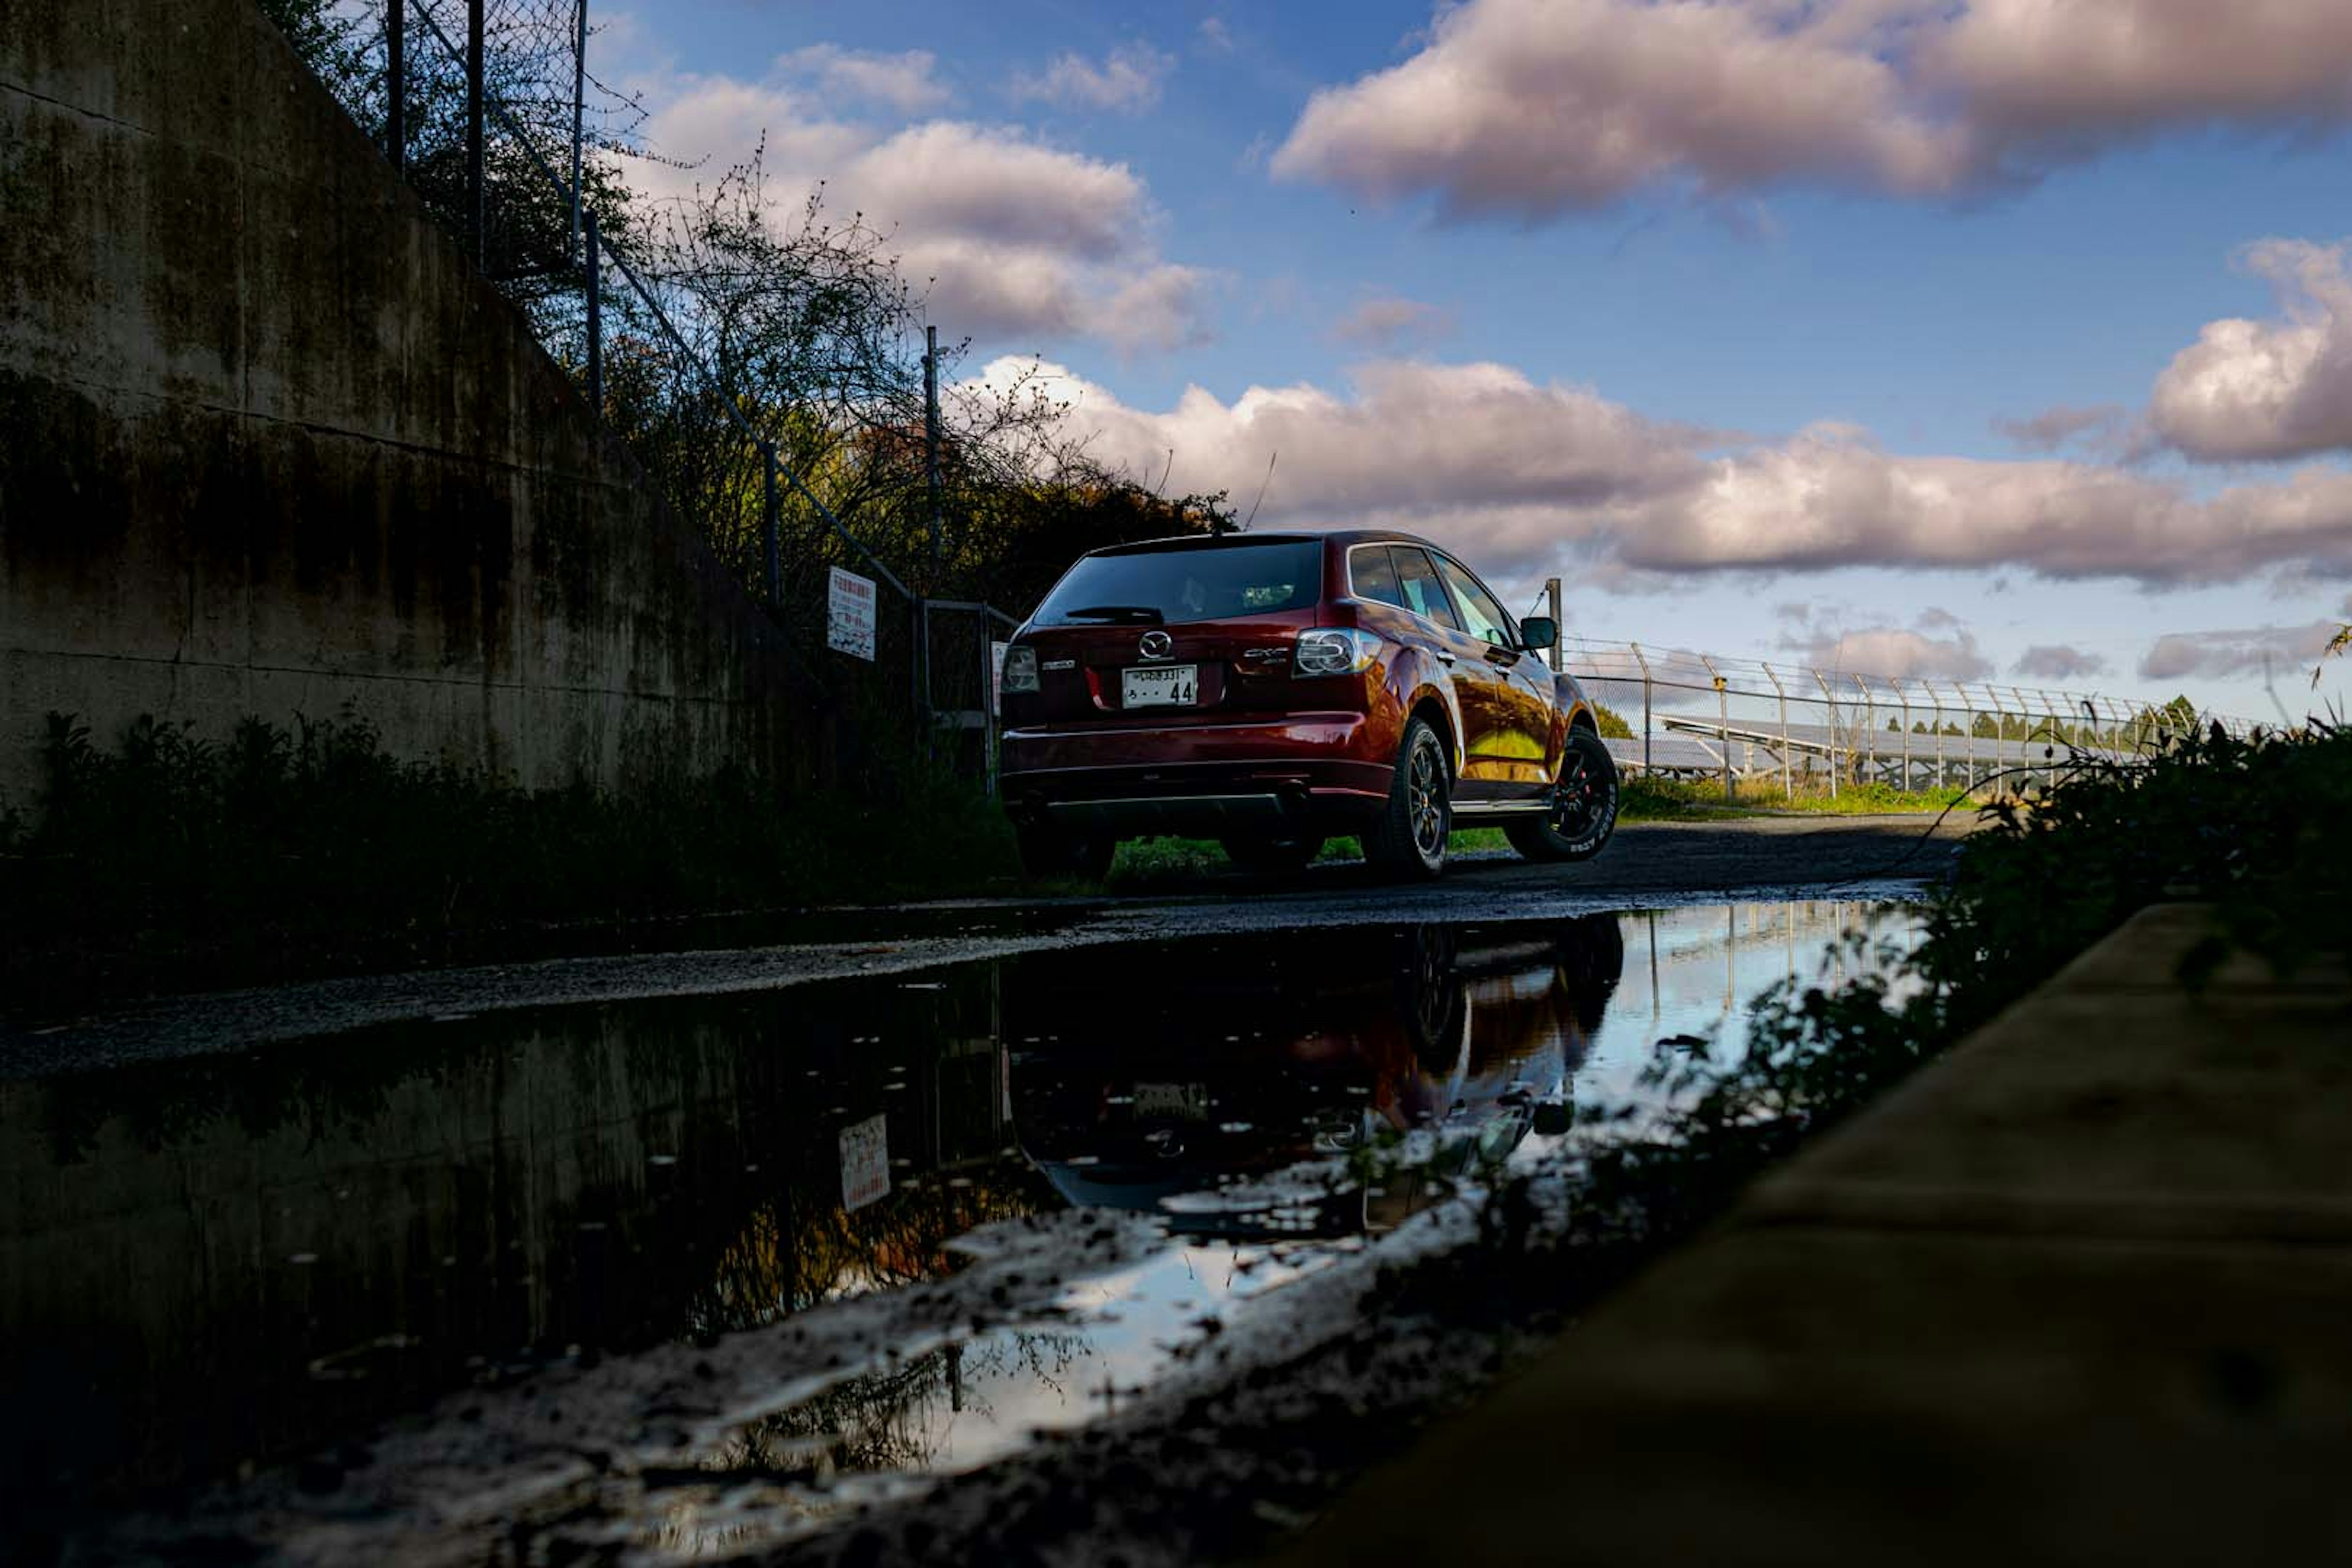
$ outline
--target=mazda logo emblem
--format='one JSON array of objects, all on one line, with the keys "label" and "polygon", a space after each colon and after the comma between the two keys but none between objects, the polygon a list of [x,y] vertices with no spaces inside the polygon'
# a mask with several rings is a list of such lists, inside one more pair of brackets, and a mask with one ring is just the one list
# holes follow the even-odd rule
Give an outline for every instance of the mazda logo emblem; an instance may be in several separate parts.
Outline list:
[{"label": "mazda logo emblem", "polygon": [[1163,630],[1154,629],[1143,634],[1139,640],[1139,655],[1148,659],[1165,659],[1171,656],[1173,647],[1172,637]]}]

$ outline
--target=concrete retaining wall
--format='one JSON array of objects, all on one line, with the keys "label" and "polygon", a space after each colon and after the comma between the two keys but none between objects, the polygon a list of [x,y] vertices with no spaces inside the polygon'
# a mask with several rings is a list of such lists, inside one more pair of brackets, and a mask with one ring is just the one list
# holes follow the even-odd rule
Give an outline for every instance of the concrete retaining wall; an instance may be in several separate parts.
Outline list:
[{"label": "concrete retaining wall", "polygon": [[586,778],[614,786],[740,759],[773,773],[801,773],[785,713],[815,701],[791,676],[780,637],[597,425],[563,374],[248,0],[14,0],[0,8],[0,799],[33,805],[44,713],[76,711],[108,742],[142,711],[223,735],[240,715],[329,717],[348,701],[377,724],[395,752],[478,762],[537,788]]}]

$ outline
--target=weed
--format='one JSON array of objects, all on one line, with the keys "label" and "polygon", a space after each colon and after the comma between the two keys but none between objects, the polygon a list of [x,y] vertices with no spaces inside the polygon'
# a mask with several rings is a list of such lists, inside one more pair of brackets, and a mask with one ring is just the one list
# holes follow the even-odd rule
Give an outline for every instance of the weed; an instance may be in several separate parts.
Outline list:
[{"label": "weed", "polygon": [[36,826],[0,824],[12,855],[0,862],[0,926],[11,1005],[26,1005],[28,989],[118,994],[159,984],[259,979],[446,959],[473,933],[520,925],[604,921],[983,887],[1014,873],[1011,837],[1000,813],[964,784],[913,762],[875,766],[871,786],[854,796],[793,795],[738,768],[618,795],[582,787],[530,793],[479,770],[401,760],[386,752],[373,726],[351,713],[284,730],[249,718],[220,744],[142,717],[110,752],[74,718],[51,714],[46,741],[47,808]]}]

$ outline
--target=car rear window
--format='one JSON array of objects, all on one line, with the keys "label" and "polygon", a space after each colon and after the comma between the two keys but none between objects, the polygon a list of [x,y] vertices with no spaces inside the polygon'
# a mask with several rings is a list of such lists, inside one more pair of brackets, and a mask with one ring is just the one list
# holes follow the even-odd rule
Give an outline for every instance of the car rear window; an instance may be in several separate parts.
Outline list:
[{"label": "car rear window", "polygon": [[1040,626],[1178,624],[1276,613],[1313,606],[1320,599],[1323,544],[1315,539],[1209,546],[1188,546],[1082,557],[1049,595],[1032,620]]}]

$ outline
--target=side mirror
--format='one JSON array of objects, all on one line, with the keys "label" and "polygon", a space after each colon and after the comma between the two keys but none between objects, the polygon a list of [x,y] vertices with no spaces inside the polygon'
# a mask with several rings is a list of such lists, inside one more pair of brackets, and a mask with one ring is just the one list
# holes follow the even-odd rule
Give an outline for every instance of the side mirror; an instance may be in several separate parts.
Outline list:
[{"label": "side mirror", "polygon": [[1557,622],[1546,616],[1525,618],[1519,624],[1522,643],[1525,647],[1535,650],[1549,650],[1559,638]]}]

